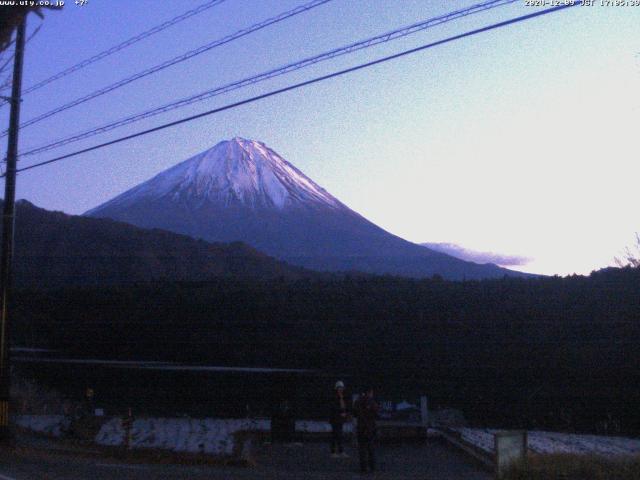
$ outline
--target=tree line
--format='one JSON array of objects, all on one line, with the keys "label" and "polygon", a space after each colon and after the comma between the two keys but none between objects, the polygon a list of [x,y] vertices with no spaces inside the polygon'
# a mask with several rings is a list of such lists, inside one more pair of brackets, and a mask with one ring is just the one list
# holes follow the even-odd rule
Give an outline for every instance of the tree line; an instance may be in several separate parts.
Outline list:
[{"label": "tree line", "polygon": [[543,428],[630,433],[640,432],[637,406],[640,402],[640,268],[609,269],[582,276],[452,282],[440,279],[414,280],[390,277],[348,276],[330,279],[222,280],[206,282],[142,283],[124,286],[71,288],[44,291],[24,290],[17,293],[14,344],[61,349],[70,355],[116,359],[159,360],[222,365],[315,368],[338,375],[348,375],[357,383],[373,383],[387,399],[427,394],[433,407],[459,407],[472,423],[485,426]]}]

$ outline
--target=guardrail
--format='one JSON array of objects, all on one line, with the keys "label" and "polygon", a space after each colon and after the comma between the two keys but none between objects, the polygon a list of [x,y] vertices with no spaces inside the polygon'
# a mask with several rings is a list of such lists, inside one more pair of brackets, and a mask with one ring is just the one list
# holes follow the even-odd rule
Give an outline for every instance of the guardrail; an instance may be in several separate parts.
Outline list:
[{"label": "guardrail", "polygon": [[488,451],[468,442],[463,439],[461,433],[453,429],[444,427],[437,429],[441,435],[447,442],[468,454],[478,461],[487,468],[493,471],[498,479],[502,477],[503,473],[513,464],[519,462],[526,461],[527,455],[527,432],[522,430],[507,430],[494,433],[493,451]]}]

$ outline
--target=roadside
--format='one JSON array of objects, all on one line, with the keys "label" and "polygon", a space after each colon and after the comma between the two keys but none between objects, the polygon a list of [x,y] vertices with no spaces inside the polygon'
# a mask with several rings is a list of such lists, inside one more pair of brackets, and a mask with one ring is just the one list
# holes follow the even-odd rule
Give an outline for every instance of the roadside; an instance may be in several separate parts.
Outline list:
[{"label": "roadside", "polygon": [[[414,443],[378,445],[376,450],[378,470],[373,478],[393,480],[406,479],[488,480],[492,478],[490,474],[471,461],[469,457],[447,446],[439,440],[430,440],[424,443]],[[260,470],[275,475],[279,472],[290,472],[287,478],[302,479],[336,479],[359,478],[358,469],[358,454],[354,445],[348,445],[345,449],[350,458],[331,458],[327,443],[306,443],[301,446],[281,444],[259,447],[256,453],[256,459]],[[279,478],[275,476],[266,478]]]},{"label": "roadside", "polygon": [[[327,443],[279,444],[267,444],[257,441],[253,451],[254,466],[247,465],[241,466],[204,457],[153,451],[130,451],[91,446],[19,432],[15,449],[0,449],[0,479],[23,480],[37,478],[75,480],[90,478],[94,480],[121,479],[143,480],[158,479],[227,479],[256,480],[284,478],[291,479],[321,479],[336,480],[361,478],[357,471],[357,453],[352,445],[346,447],[351,458],[330,458]],[[428,478],[454,480],[489,480],[491,476],[469,461],[466,456],[447,447],[438,441],[431,440],[425,443],[384,445],[378,447],[379,470],[373,478],[387,480]]]}]

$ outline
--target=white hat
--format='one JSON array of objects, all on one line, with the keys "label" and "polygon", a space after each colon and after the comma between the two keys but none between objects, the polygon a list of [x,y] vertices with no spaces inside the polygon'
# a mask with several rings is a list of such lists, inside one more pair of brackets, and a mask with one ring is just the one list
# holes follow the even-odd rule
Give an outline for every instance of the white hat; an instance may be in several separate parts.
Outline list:
[{"label": "white hat", "polygon": [[343,382],[343,381],[338,380],[335,384],[335,389],[342,388],[346,387],[345,386]]}]

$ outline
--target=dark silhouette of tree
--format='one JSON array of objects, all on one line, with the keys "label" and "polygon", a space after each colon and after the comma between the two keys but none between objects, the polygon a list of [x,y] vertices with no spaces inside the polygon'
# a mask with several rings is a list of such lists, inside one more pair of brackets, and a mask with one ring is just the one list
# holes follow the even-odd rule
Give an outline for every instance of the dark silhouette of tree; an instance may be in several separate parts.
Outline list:
[{"label": "dark silhouette of tree", "polygon": [[[22,291],[16,295],[15,345],[56,349],[77,357],[174,361],[196,364],[320,369],[332,377],[350,375],[352,382],[374,382],[383,398],[387,395],[416,396],[427,393],[433,406],[459,407],[474,425],[507,428],[542,428],[594,431],[614,421],[624,433],[640,433],[637,406],[640,402],[640,268],[612,268],[582,276],[454,282],[436,279],[414,280],[391,277],[356,276],[325,278],[220,279],[203,282],[170,282]],[[66,389],[66,381],[74,381],[59,370],[36,374]],[[186,403],[191,389],[199,388],[196,381],[183,389]],[[164,394],[158,391],[149,397],[149,406]],[[215,387],[235,396],[227,384]],[[130,393],[113,391],[125,399]],[[175,382],[186,382],[185,377],[176,377]]]},{"label": "dark silhouette of tree", "polygon": [[17,27],[30,12],[36,13],[40,18],[44,18],[42,11],[42,9],[50,9],[59,10],[63,7],[49,6],[40,6],[4,5],[0,7],[0,53],[9,48],[13,44],[12,37]]}]

